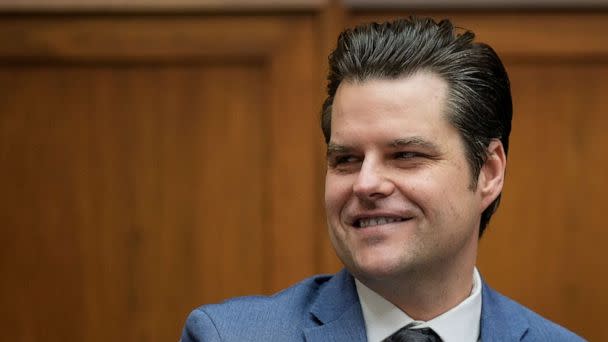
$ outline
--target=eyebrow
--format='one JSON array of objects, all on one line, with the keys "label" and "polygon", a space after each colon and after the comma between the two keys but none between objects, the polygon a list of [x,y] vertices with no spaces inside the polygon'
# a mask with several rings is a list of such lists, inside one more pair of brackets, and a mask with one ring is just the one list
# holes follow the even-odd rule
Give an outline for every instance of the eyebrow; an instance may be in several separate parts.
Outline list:
[{"label": "eyebrow", "polygon": [[415,137],[402,138],[393,140],[391,143],[387,144],[394,148],[407,147],[411,146],[418,147],[429,150],[438,151],[440,150],[438,146],[434,143],[427,140],[421,137]]},{"label": "eyebrow", "polygon": [[353,149],[343,145],[332,143],[330,142],[329,144],[328,142],[326,154],[328,156],[335,154],[340,154],[347,153],[351,151]]},{"label": "eyebrow", "polygon": [[[388,143],[387,146],[396,149],[406,147],[415,147],[422,148],[427,150],[436,151],[440,151],[439,147],[435,144],[421,137],[415,137],[402,138],[396,139]],[[335,154],[342,154],[351,152],[353,148],[344,145],[332,143],[330,142],[327,146],[327,155],[329,156]]]}]

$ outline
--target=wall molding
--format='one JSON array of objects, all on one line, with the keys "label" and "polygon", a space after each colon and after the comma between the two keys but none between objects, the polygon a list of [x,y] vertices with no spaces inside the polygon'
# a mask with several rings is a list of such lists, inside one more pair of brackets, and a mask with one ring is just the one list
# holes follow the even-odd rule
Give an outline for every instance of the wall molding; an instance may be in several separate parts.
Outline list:
[{"label": "wall molding", "polygon": [[182,11],[186,10],[209,11],[225,11],[276,10],[288,11],[299,10],[318,10],[330,0],[127,0],[4,0],[0,0],[0,11],[46,12],[75,11],[150,11],[154,12],[161,11]]},{"label": "wall molding", "polygon": [[496,9],[526,8],[535,9],[554,9],[566,8],[570,9],[603,8],[608,8],[608,0],[409,0],[405,1],[401,0],[343,0],[344,5],[349,8],[356,9],[385,9],[389,8],[398,9],[407,9],[411,8],[432,9]]}]

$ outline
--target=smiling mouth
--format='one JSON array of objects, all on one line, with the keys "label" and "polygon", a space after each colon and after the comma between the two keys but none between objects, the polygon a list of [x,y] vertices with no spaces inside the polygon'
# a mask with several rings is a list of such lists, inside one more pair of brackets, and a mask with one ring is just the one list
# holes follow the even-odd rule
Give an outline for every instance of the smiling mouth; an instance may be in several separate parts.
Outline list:
[{"label": "smiling mouth", "polygon": [[353,224],[354,227],[360,228],[364,228],[368,227],[381,225],[409,220],[411,218],[391,217],[375,217],[371,218],[365,218],[357,219]]}]

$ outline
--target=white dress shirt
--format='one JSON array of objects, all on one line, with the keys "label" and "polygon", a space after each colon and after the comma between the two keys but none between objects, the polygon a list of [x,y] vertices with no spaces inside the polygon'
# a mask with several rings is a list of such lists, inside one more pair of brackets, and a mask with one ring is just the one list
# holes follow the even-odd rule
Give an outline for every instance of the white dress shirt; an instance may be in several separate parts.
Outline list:
[{"label": "white dress shirt", "polygon": [[481,279],[478,271],[475,267],[473,274],[473,286],[470,296],[453,308],[437,317],[425,322],[414,320],[401,310],[378,294],[367,287],[355,278],[356,287],[360,301],[366,328],[368,342],[377,342],[381,341],[406,325],[412,323],[419,323],[416,328],[428,327],[434,330],[441,338],[443,342],[475,342],[479,340],[480,334],[480,323],[482,302],[481,289]]}]

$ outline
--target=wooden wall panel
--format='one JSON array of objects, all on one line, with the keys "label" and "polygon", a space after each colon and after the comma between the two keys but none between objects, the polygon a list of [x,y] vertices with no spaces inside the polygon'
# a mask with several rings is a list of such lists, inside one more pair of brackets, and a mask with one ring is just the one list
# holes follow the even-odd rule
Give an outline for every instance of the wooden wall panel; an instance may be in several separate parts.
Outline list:
[{"label": "wooden wall panel", "polygon": [[[5,48],[0,54],[0,208],[2,245],[0,257],[0,299],[3,339],[14,341],[169,341],[177,339],[186,316],[195,306],[243,294],[271,293],[317,271],[316,249],[319,188],[315,162],[320,144],[316,133],[318,79],[315,69],[312,17],[295,15],[288,18],[187,17],[182,21],[175,17],[20,17],[0,19],[0,32],[20,32],[21,44],[11,44],[11,34],[0,37]],[[85,37],[97,44],[77,43]],[[113,31],[117,26],[131,29]]]},{"label": "wooden wall panel", "polygon": [[608,138],[603,134],[608,128],[608,121],[603,110],[608,103],[603,95],[608,91],[608,64],[548,62],[541,66],[529,63],[511,63],[510,70],[517,113],[515,117],[504,200],[486,240],[482,240],[480,264],[486,277],[498,288],[545,315],[571,328],[591,340],[607,340],[608,332],[599,321],[601,308],[608,305],[608,298],[605,294],[605,258],[602,254],[603,245],[608,243],[608,233],[600,213],[605,212],[606,206],[601,197],[608,189],[608,183],[604,176],[608,171],[608,155],[603,151],[608,144]]},{"label": "wooden wall panel", "polygon": [[[328,242],[322,205],[323,147],[318,118],[327,53],[342,25],[409,14],[403,11],[381,12],[348,12],[333,1],[324,13],[210,15],[204,14],[77,14],[0,16],[0,243],[0,308],[0,327],[5,339],[13,341],[116,340],[175,341],[186,316],[194,306],[241,294],[271,293],[313,273],[334,271],[341,267]],[[588,13],[540,12],[461,12],[425,13],[452,18],[461,26],[476,30],[481,40],[490,42],[504,58],[512,78],[516,113],[504,202],[481,245],[480,267],[487,280],[498,289],[593,341],[608,339],[608,331],[595,321],[608,302],[601,251],[608,238],[604,229],[602,196],[606,191],[606,120],[604,116],[608,52],[605,12]]]},{"label": "wooden wall panel", "polygon": [[513,131],[503,201],[480,244],[479,267],[486,280],[497,289],[592,341],[608,340],[608,329],[599,322],[600,310],[608,305],[605,284],[608,280],[605,259],[601,254],[608,241],[608,233],[602,214],[607,209],[601,195],[607,192],[608,155],[603,151],[608,144],[605,134],[608,124],[604,111],[608,104],[606,94],[608,90],[608,39],[608,13],[604,11],[567,13],[561,12],[424,12],[372,12],[359,11],[350,13],[348,25],[416,14],[452,19],[458,26],[473,30],[480,40],[492,45],[503,59],[511,77],[514,102]]},{"label": "wooden wall panel", "polygon": [[306,29],[286,31],[282,42],[284,46],[277,46],[270,61],[270,83],[267,88],[275,90],[268,97],[271,116],[269,130],[273,134],[268,146],[270,155],[268,172],[264,176],[270,178],[270,190],[271,198],[269,223],[274,252],[271,256],[274,265],[270,278],[273,290],[277,291],[289,284],[302,280],[302,275],[310,275],[319,271],[317,256],[319,248],[317,238],[319,210],[318,203],[322,198],[322,184],[318,184],[318,153],[322,144],[318,127],[319,118],[317,101],[318,75],[314,64],[317,50],[316,37],[310,34],[314,29],[311,20],[301,24]]}]

